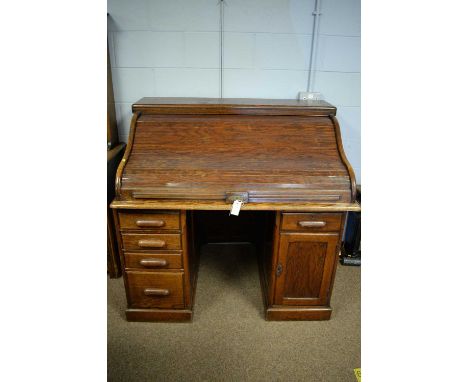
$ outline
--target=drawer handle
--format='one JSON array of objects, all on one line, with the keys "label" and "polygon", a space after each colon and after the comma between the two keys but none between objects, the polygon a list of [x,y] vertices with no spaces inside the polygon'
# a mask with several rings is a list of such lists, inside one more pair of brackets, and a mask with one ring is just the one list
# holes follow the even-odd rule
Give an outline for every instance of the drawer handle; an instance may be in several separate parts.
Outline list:
[{"label": "drawer handle", "polygon": [[168,264],[167,260],[163,259],[141,259],[139,262],[141,266],[154,267],[152,266],[161,267],[165,266]]},{"label": "drawer handle", "polygon": [[139,240],[138,242],[138,246],[144,248],[161,248],[166,246],[166,242],[162,240]]},{"label": "drawer handle", "polygon": [[138,220],[137,219],[136,224],[138,227],[162,227],[165,225],[165,221],[163,220]]},{"label": "drawer handle", "polygon": [[145,296],[168,296],[170,293],[171,292],[167,289],[146,288],[145,288],[143,292]]},{"label": "drawer handle", "polygon": [[298,224],[300,227],[307,228],[311,228],[324,227],[326,224],[326,222],[322,221],[299,221]]}]

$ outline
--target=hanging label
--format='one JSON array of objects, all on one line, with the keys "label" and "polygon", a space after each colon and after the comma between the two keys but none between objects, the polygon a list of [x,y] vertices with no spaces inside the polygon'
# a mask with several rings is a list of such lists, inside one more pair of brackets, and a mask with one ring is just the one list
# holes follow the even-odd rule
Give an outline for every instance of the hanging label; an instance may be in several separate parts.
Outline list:
[{"label": "hanging label", "polygon": [[230,212],[230,215],[233,215],[238,216],[242,205],[244,203],[240,200],[235,200],[232,205]]}]

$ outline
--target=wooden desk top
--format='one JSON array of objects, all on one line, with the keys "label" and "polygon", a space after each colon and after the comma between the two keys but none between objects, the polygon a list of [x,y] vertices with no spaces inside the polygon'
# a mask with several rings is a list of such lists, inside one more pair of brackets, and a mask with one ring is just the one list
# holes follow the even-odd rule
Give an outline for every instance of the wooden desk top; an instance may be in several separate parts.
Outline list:
[{"label": "wooden desk top", "polygon": [[227,204],[226,199],[233,195],[248,195],[248,202],[253,209],[265,209],[265,205],[289,206],[293,208],[327,206],[339,206],[343,209],[351,209],[355,196],[355,180],[353,171],[344,154],[338,124],[335,118],[336,108],[324,101],[314,102],[287,100],[144,98],[133,105],[134,115],[126,153],[117,174],[117,199],[114,203],[115,207],[161,203],[175,207],[178,202],[187,206],[211,205],[218,209]]},{"label": "wooden desk top", "polygon": [[323,100],[310,100],[306,101],[285,99],[261,99],[239,98],[184,98],[144,97],[132,105],[133,112],[138,112],[162,114],[219,114],[281,115],[320,115],[325,116],[332,115],[336,115],[336,107]]}]

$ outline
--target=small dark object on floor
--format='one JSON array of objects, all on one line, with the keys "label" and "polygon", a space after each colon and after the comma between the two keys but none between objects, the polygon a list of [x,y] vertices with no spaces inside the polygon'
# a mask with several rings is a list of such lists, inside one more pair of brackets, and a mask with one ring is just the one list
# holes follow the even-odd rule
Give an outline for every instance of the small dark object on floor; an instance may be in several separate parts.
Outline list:
[{"label": "small dark object on floor", "polygon": [[360,266],[361,264],[361,262],[360,251],[359,251],[357,256],[355,257],[348,256],[346,257],[341,257],[341,259],[340,261],[342,265],[347,265]]}]

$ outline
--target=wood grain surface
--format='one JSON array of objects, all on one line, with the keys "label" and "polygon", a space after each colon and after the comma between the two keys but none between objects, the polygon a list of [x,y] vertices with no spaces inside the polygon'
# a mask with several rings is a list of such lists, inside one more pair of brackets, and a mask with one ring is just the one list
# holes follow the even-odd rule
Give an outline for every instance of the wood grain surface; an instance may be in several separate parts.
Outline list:
[{"label": "wood grain surface", "polygon": [[127,149],[117,172],[116,185],[116,202],[141,201],[231,203],[233,195],[240,194],[246,203],[271,204],[271,209],[276,209],[275,203],[297,206],[309,203],[320,205],[340,205],[343,209],[354,203],[356,186],[354,173],[345,155],[341,139],[339,125],[335,117],[336,108],[324,101],[249,99],[161,98],[144,98],[133,105],[134,114],[131,123]]},{"label": "wood grain surface", "polygon": [[271,213],[254,213],[261,219],[263,230],[254,225],[255,237],[244,235],[258,247],[267,319],[293,320],[298,319],[329,319],[331,312],[329,304],[337,262],[338,247],[346,211],[357,211],[361,208],[356,202],[356,183],[354,173],[344,153],[335,107],[323,101],[308,102],[292,100],[169,98],[144,98],[134,104],[127,149],[117,171],[116,182],[116,197],[110,206],[118,211],[119,243],[125,267],[124,279],[128,301],[127,318],[131,320],[174,320],[191,318],[197,274],[199,248],[203,240],[212,237],[224,238],[222,218],[218,216],[219,223],[209,234],[204,230],[201,211],[229,210],[233,200],[243,200],[242,211],[275,211]]},{"label": "wood grain surface", "polygon": [[181,252],[170,252],[166,251],[164,252],[153,253],[129,252],[125,252],[125,265],[127,269],[133,268],[138,269],[153,269],[157,270],[164,269],[181,269],[183,268]]},{"label": "wood grain surface", "polygon": [[121,229],[134,229],[138,230],[147,229],[170,230],[180,230],[180,215],[178,211],[166,212],[151,211],[146,213],[132,212],[123,212],[119,214],[120,223]]},{"label": "wood grain surface", "polygon": [[167,234],[145,233],[129,233],[125,232],[122,233],[123,245],[124,250],[128,251],[135,250],[150,250],[148,249],[160,250],[158,249],[165,250],[167,249],[172,250],[177,250],[181,249],[181,234]]},{"label": "wood grain surface", "polygon": [[339,232],[341,227],[342,215],[343,214],[337,213],[282,213],[281,231],[322,232]]},{"label": "wood grain surface", "polygon": [[143,115],[137,120],[131,153],[124,168],[120,183],[120,199],[195,200],[226,201],[233,192],[247,193],[249,202],[285,202],[352,203],[352,182],[347,168],[342,159],[337,143],[334,124],[329,117],[269,116],[244,116]]},{"label": "wood grain surface", "polygon": [[336,107],[322,100],[311,100],[307,101],[288,99],[261,99],[239,98],[207,98],[145,97],[138,101],[132,105],[132,111],[137,112],[160,114],[222,114],[240,115],[244,114],[265,115],[318,115],[327,116],[336,114]]},{"label": "wood grain surface", "polygon": [[[120,209],[151,210],[154,209],[179,210],[230,210],[232,205],[222,201],[205,201],[163,200],[119,200],[115,199],[111,204],[111,208]],[[329,204],[308,202],[300,203],[284,203],[273,202],[271,203],[248,203],[242,206],[241,210],[278,211],[323,212],[338,211],[336,212],[353,211],[360,211],[362,207],[357,203],[327,203]]]},{"label": "wood grain surface", "polygon": [[275,297],[275,305],[327,305],[332,284],[332,278],[334,270],[339,239],[338,234],[281,233],[280,237],[278,263],[282,268],[281,274],[277,274]]},{"label": "wood grain surface", "polygon": [[[183,272],[139,272],[127,271],[126,274],[128,282],[128,295],[129,299],[128,303],[130,308],[184,308],[183,276]],[[150,293],[155,290],[159,290],[168,291],[165,293]]]}]

